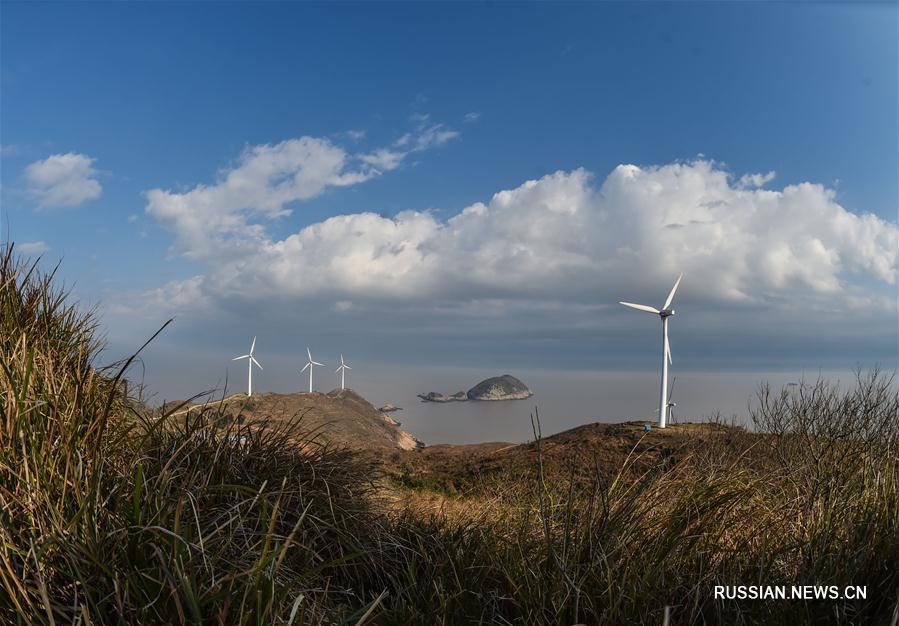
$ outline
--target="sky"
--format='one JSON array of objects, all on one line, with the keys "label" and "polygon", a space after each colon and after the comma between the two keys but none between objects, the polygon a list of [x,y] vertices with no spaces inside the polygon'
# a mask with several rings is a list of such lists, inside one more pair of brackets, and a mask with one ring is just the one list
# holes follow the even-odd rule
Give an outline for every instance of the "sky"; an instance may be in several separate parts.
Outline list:
[{"label": "sky", "polygon": [[302,363],[306,346],[334,361],[340,352],[373,366],[405,365],[653,371],[659,360],[658,320],[616,304],[622,299],[659,306],[679,273],[684,273],[670,334],[676,368],[720,372],[834,369],[897,364],[897,170],[897,5],[893,3],[296,3],[232,2],[22,3],[0,2],[0,204],[3,238],[58,272],[86,307],[96,307],[109,343],[103,358],[113,360],[136,349],[171,316],[176,319],[145,353],[147,382],[170,397],[219,380],[256,335],[260,355]]}]

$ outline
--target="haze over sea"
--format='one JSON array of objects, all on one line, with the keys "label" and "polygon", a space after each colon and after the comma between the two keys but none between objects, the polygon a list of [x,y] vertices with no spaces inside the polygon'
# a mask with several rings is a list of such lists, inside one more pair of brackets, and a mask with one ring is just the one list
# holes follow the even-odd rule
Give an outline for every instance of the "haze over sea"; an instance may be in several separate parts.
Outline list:
[{"label": "haze over sea", "polygon": [[[354,369],[348,373],[347,385],[378,407],[391,403],[404,409],[391,414],[402,427],[427,445],[474,443],[492,441],[522,442],[533,438],[529,414],[537,407],[544,434],[548,435],[591,422],[616,422],[657,418],[659,376],[657,372],[617,371],[573,371],[508,367],[501,371],[477,367],[402,366],[355,362],[348,360]],[[672,399],[678,405],[674,411],[675,421],[703,421],[719,412],[728,421],[735,416],[739,424],[748,415],[747,406],[761,382],[768,381],[775,389],[792,382],[815,379],[819,373],[830,379],[846,382],[853,378],[853,371],[835,370],[720,372],[685,371],[672,373],[676,380]],[[465,391],[484,378],[505,373],[519,377],[535,393],[530,399],[516,401],[431,403],[420,401],[416,394],[432,391],[447,393]],[[308,377],[290,374],[294,364],[279,357],[267,359],[259,355],[266,370],[254,372],[254,390],[287,393],[307,390]],[[322,358],[330,367],[315,369],[315,390],[327,392],[340,384],[331,362]],[[245,392],[246,368],[231,366],[229,370],[228,392]],[[152,376],[147,378],[153,387],[179,389],[179,381]],[[222,379],[209,385],[224,384]],[[189,394],[186,388],[179,397]]]},{"label": "haze over sea", "polygon": [[[568,371],[519,369],[506,372],[493,372],[482,369],[425,367],[421,368],[391,368],[355,384],[354,388],[378,406],[391,402],[404,409],[392,414],[405,429],[428,445],[447,443],[459,444],[492,441],[522,442],[533,438],[530,414],[536,408],[539,412],[543,434],[547,435],[592,422],[617,422],[641,419],[658,420],[659,376],[657,372]],[[746,373],[685,372],[677,374],[672,401],[676,402],[675,419],[694,421],[707,418],[719,411],[725,419],[735,415],[743,419],[747,414],[747,403],[761,381],[766,380],[776,387],[802,379],[802,372]],[[421,402],[415,394],[434,390],[449,393],[468,389],[482,379],[507,372],[521,379],[535,393],[530,399],[514,401],[475,401],[444,403]],[[826,377],[849,381],[853,372],[822,372]],[[805,378],[815,378],[819,372],[809,372]]]}]

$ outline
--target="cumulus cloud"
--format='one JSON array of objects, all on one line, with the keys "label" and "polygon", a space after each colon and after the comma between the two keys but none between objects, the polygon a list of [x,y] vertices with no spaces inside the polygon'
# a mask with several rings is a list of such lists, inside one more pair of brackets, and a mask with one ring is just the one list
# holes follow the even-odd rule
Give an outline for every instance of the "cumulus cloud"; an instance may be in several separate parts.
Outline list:
[{"label": "cumulus cloud", "polygon": [[[834,192],[818,184],[801,183],[774,190],[761,189],[756,182],[771,178],[737,179],[714,162],[701,160],[651,167],[620,165],[599,183],[587,170],[560,171],[495,194],[491,199],[471,205],[446,221],[429,212],[406,211],[388,219],[370,212],[337,216],[308,226],[284,239],[273,239],[261,223],[228,240],[226,248],[212,253],[207,244],[210,223],[231,228],[234,209],[248,205],[243,185],[231,196],[228,187],[215,190],[216,198],[194,202],[191,194],[210,194],[204,186],[171,200],[173,211],[187,216],[167,220],[156,195],[150,195],[148,211],[174,230],[180,240],[193,244],[184,254],[212,262],[205,276],[191,279],[191,289],[213,298],[313,298],[352,303],[354,309],[367,302],[396,299],[412,301],[552,298],[569,302],[615,301],[637,284],[662,294],[679,271],[689,276],[684,286],[696,296],[729,303],[761,303],[808,297],[860,297],[852,285],[859,278],[895,285],[899,236],[896,225],[870,214],[854,214],[836,203]],[[254,204],[254,213],[266,219],[283,213],[283,197],[300,197],[295,191],[281,195],[266,191]],[[347,175],[341,158],[333,158],[317,172],[316,181],[340,180]],[[327,181],[308,188],[321,189]]]},{"label": "cumulus cloud", "polygon": [[184,194],[156,188],[146,192],[147,201],[146,212],[177,234],[179,247],[187,256],[201,258],[208,256],[224,235],[232,234],[244,237],[263,234],[262,226],[249,224],[248,219],[259,217],[270,219],[290,214],[289,203],[314,197],[321,194],[327,187],[350,185],[371,177],[364,171],[347,169],[347,152],[324,139],[304,137],[247,148],[240,157],[236,166],[221,172],[218,181],[211,185],[200,184]]},{"label": "cumulus cloud", "polygon": [[25,175],[29,191],[39,202],[40,208],[75,207],[89,200],[96,199],[101,195],[102,187],[96,179],[97,171],[92,167],[95,159],[83,154],[71,153],[50,155],[47,159],[32,163],[25,168]]},{"label": "cumulus cloud", "polygon": [[40,255],[50,250],[50,247],[43,241],[36,241],[32,242],[24,242],[16,244],[16,249],[20,252],[27,255]]},{"label": "cumulus cloud", "polygon": [[421,116],[414,131],[404,135],[390,146],[367,153],[353,155],[329,140],[305,136],[271,144],[253,146],[245,149],[234,166],[220,171],[217,182],[210,185],[200,184],[185,193],[156,188],[146,192],[146,212],[177,235],[176,245],[180,252],[191,258],[203,259],[226,248],[225,241],[230,241],[229,253],[237,252],[241,242],[266,239],[264,227],[253,220],[269,220],[291,214],[290,204],[319,196],[329,188],[359,184],[400,166],[409,154],[441,145],[459,134],[441,124],[430,123],[428,116]]}]

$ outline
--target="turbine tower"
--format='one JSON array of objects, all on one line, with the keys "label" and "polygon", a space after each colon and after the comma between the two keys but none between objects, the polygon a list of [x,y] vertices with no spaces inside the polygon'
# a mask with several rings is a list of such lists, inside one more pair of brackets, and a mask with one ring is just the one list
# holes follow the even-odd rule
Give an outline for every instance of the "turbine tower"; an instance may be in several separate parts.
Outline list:
[{"label": "turbine tower", "polygon": [[308,361],[304,367],[301,371],[301,373],[305,371],[308,367],[309,371],[309,392],[311,393],[313,390],[312,371],[314,366],[324,366],[324,364],[317,362],[312,359],[311,352],[307,346]]},{"label": "turbine tower", "polygon": [[342,353],[340,356],[340,366],[334,371],[341,374],[341,390],[345,390],[345,370],[351,370],[352,368],[344,363],[344,359]]},{"label": "turbine tower", "polygon": [[248,391],[247,395],[249,398],[252,394],[252,368],[254,363],[261,369],[263,369],[261,365],[254,357],[253,353],[256,341],[256,337],[254,336],[249,354],[240,356],[231,360],[235,361],[243,359],[248,359]]},{"label": "turbine tower", "polygon": [[675,314],[675,310],[669,308],[683,276],[682,273],[676,281],[669,294],[664,304],[660,310],[650,306],[621,301],[620,304],[639,310],[659,315],[662,323],[662,367],[659,409],[659,428],[666,428],[668,410],[670,409],[667,391],[668,381],[668,365],[673,362],[668,337],[668,318]]}]

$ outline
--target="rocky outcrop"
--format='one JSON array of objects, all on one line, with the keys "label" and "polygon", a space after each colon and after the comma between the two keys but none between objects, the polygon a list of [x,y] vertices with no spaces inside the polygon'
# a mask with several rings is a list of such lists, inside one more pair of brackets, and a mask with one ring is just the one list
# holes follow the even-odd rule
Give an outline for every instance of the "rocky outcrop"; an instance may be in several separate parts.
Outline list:
[{"label": "rocky outcrop", "polygon": [[533,394],[523,382],[512,376],[507,374],[501,376],[489,378],[477,384],[466,393],[461,391],[451,395],[434,392],[418,395],[421,400],[427,402],[450,402],[471,400],[482,401],[516,400],[531,397]]},{"label": "rocky outcrop", "polygon": [[430,392],[426,394],[418,394],[418,396],[422,401],[431,402],[445,402],[464,401],[468,399],[467,394],[462,391],[450,395],[434,392]]},{"label": "rocky outcrop", "polygon": [[506,374],[501,376],[490,378],[480,382],[467,392],[467,397],[471,400],[488,401],[511,400],[524,399],[532,396],[533,394],[527,386],[520,380],[510,375]]}]

